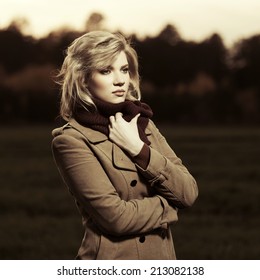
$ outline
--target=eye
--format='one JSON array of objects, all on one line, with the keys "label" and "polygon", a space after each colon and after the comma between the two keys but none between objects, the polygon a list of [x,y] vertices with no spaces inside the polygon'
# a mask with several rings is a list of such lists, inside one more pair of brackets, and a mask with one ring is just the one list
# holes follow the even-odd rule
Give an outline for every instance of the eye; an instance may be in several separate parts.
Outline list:
[{"label": "eye", "polygon": [[107,75],[111,73],[111,70],[109,69],[103,69],[98,71],[103,75]]},{"label": "eye", "polygon": [[126,74],[129,72],[129,68],[127,67],[126,67],[122,69],[122,72]]}]

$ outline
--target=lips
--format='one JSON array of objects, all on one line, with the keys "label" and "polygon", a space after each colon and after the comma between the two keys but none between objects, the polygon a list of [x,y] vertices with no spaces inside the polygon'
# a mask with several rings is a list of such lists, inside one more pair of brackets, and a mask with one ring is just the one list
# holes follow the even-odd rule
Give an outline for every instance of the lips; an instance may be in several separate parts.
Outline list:
[{"label": "lips", "polygon": [[122,97],[120,96],[124,96],[125,92],[124,90],[115,90],[117,91],[113,91],[112,93],[117,96]]}]

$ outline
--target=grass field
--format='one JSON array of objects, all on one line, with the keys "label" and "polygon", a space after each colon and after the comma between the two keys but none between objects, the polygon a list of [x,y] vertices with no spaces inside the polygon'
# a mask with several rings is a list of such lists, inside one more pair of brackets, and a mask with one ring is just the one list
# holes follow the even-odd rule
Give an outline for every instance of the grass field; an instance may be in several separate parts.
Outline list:
[{"label": "grass field", "polygon": [[[179,211],[179,222],[174,226],[173,231],[178,259],[260,259],[260,128],[218,127],[175,127],[168,125],[159,125],[161,130],[177,154],[195,177],[199,185],[200,195],[193,207]],[[1,127],[0,146],[0,180],[1,184],[0,205],[1,228],[0,233],[0,259],[73,259],[81,242],[82,234],[81,219],[72,200],[63,183],[53,162],[50,147],[52,126],[21,126],[19,127]]]}]

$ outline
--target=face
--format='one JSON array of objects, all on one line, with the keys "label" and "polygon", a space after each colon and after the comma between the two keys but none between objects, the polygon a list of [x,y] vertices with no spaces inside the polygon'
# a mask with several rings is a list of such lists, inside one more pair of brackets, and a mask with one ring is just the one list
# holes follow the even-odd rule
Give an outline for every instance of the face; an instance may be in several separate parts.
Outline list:
[{"label": "face", "polygon": [[89,90],[94,97],[107,102],[115,104],[125,101],[126,96],[128,89],[130,81],[128,61],[127,60],[126,54],[122,51],[115,59],[111,64],[107,66],[102,69],[96,70],[92,73],[92,76],[88,82],[88,86]]}]

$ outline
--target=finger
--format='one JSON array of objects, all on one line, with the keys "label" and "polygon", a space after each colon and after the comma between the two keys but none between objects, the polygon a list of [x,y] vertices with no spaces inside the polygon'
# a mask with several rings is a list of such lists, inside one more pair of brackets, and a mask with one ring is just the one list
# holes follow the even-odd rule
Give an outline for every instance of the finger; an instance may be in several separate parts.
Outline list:
[{"label": "finger", "polygon": [[110,116],[109,119],[110,123],[110,127],[113,127],[113,125],[115,122],[115,117],[114,116]]},{"label": "finger", "polygon": [[122,118],[123,114],[121,112],[117,112],[115,115],[115,120],[123,119]]},{"label": "finger", "polygon": [[115,115],[114,117],[113,115],[109,117],[110,123],[114,122],[115,120]]},{"label": "finger", "polygon": [[137,123],[138,119],[140,115],[140,113],[136,115],[131,121],[131,123],[134,122],[132,123]]}]

